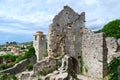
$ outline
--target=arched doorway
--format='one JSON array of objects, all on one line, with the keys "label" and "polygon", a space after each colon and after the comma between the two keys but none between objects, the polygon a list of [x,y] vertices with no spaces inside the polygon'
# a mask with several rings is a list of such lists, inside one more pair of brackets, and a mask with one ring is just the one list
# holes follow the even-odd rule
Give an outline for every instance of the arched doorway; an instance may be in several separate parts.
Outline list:
[{"label": "arched doorway", "polygon": [[75,73],[75,74],[79,73],[79,67],[78,60],[73,57],[71,57],[71,65],[72,69]]}]

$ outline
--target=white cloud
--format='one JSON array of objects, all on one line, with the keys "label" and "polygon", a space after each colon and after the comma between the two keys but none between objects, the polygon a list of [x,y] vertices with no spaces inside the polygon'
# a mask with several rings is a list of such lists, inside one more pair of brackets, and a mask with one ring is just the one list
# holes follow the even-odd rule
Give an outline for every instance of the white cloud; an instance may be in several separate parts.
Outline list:
[{"label": "white cloud", "polygon": [[81,0],[87,5],[92,5],[97,4],[99,0]]},{"label": "white cloud", "polygon": [[[110,1],[102,0],[45,0],[47,1],[43,0],[1,0],[0,3],[0,31],[6,32],[14,34],[20,34],[24,33],[27,34],[31,34],[36,31],[38,30],[42,30],[46,33],[47,33],[48,27],[50,23],[51,23],[54,16],[62,9],[64,5],[68,5],[72,8],[77,12],[80,13],[84,11],[85,13],[86,11],[86,26],[91,29],[94,30],[100,29],[104,24],[109,21],[118,18],[120,18],[120,11],[119,13],[120,6],[120,2],[117,0],[108,0]],[[1,17],[5,19],[5,21],[2,20]],[[14,22],[17,21],[19,22]],[[8,23],[7,21],[8,19]],[[2,26],[4,27],[1,27]]]},{"label": "white cloud", "polygon": [[0,26],[0,32],[12,33],[13,34],[32,34],[36,31],[30,30],[25,30],[19,29],[7,27],[2,26],[4,27]]}]

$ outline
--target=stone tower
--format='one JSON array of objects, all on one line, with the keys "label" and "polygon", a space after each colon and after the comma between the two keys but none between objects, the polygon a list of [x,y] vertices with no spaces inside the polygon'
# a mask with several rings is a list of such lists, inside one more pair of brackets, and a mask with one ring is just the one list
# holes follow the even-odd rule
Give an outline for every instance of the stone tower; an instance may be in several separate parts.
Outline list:
[{"label": "stone tower", "polygon": [[35,53],[37,58],[37,62],[38,62],[45,56],[43,56],[46,51],[46,35],[43,34],[43,32],[39,31],[38,30],[34,36],[33,45],[35,49],[36,52]]}]

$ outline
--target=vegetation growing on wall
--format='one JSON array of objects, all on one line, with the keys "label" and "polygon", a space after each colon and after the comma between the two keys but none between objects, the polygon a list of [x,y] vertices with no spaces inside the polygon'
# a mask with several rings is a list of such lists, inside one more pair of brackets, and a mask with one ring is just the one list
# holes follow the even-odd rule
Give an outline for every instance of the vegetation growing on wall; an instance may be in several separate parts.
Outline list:
[{"label": "vegetation growing on wall", "polygon": [[9,61],[14,62],[18,56],[11,54],[3,54],[5,55],[0,55],[0,61],[3,61],[3,59],[7,61]]},{"label": "vegetation growing on wall", "polygon": [[80,53],[81,58],[80,56],[80,71],[83,75],[85,73],[83,72],[88,72],[88,68],[87,67],[84,63],[83,59],[82,50]]},{"label": "vegetation growing on wall", "polygon": [[11,67],[15,64],[14,63],[18,56],[11,54],[6,54],[4,55],[0,55],[0,70],[3,70]]},{"label": "vegetation growing on wall", "polygon": [[29,71],[33,70],[33,64],[31,64],[27,65],[28,72]]},{"label": "vegetation growing on wall", "polygon": [[109,80],[118,80],[118,71],[117,70],[119,65],[120,67],[120,56],[118,57],[113,59],[109,64]]},{"label": "vegetation growing on wall", "polygon": [[104,32],[107,37],[111,37],[120,38],[120,19],[115,19],[117,20],[114,20],[108,23],[100,30],[97,32]]}]

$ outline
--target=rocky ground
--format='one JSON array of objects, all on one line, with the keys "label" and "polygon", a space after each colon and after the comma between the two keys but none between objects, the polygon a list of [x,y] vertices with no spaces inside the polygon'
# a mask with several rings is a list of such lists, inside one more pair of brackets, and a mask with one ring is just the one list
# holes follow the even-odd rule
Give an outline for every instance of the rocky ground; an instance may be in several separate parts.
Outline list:
[{"label": "rocky ground", "polygon": [[107,75],[104,79],[93,78],[83,75],[77,75],[78,79],[81,80],[109,80],[108,77]]},{"label": "rocky ground", "polygon": [[88,77],[89,76],[78,75],[77,77],[81,80],[95,80],[95,79]]}]

